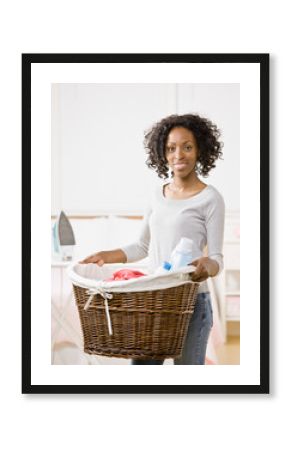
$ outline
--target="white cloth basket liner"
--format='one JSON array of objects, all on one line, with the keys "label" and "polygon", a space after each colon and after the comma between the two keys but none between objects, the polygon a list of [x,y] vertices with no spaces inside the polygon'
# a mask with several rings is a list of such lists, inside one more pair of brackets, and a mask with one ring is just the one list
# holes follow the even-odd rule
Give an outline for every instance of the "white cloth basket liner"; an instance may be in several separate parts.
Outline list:
[{"label": "white cloth basket liner", "polygon": [[[194,272],[196,268],[193,266],[187,266],[174,271],[170,271],[165,274],[155,274],[149,273],[147,268],[140,265],[124,264],[106,264],[101,267],[96,264],[80,264],[72,263],[67,269],[67,273],[72,283],[80,287],[95,290],[101,289],[106,292],[132,292],[156,290],[179,286],[187,282],[191,282],[190,273]],[[139,270],[147,275],[141,277],[123,281],[111,281],[107,282],[103,280],[111,277],[113,273],[122,269],[132,269]]]}]

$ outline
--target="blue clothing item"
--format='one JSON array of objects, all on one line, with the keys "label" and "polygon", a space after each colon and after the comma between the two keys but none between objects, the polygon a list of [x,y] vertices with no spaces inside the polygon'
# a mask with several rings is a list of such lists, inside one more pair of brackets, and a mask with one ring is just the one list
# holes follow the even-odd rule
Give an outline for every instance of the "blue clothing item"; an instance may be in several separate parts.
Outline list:
[{"label": "blue clothing item", "polygon": [[[209,336],[213,323],[213,313],[211,299],[209,292],[202,292],[197,295],[197,298],[194,312],[190,319],[188,330],[184,345],[182,354],[180,358],[174,360],[174,365],[204,365],[205,363],[206,350]],[[165,360],[139,360],[132,360],[132,365],[162,365]]]}]

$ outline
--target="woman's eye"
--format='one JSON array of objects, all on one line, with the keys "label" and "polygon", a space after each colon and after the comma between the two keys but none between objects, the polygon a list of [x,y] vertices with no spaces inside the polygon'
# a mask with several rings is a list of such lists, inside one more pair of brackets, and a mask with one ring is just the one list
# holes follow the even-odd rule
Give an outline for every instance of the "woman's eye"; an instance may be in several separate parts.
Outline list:
[{"label": "woman's eye", "polygon": [[[175,147],[168,147],[167,150],[169,153],[173,153],[175,151]],[[192,150],[192,146],[190,145],[187,146],[183,148],[187,151],[191,151]]]}]

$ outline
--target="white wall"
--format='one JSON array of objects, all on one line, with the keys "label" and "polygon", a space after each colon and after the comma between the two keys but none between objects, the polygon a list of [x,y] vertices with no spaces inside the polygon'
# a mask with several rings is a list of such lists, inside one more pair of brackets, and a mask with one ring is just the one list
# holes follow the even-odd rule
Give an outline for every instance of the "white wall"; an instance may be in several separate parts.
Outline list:
[{"label": "white wall", "polygon": [[224,160],[217,161],[217,167],[205,181],[215,185],[224,196],[228,210],[239,210],[239,84],[167,84],[52,84],[52,214],[58,214],[61,208],[68,213],[84,214],[106,212],[143,213],[150,189],[161,181],[155,172],[149,170],[145,164],[146,157],[143,145],[144,131],[157,121],[169,114],[195,112],[210,118],[222,131],[222,138],[224,142]]}]

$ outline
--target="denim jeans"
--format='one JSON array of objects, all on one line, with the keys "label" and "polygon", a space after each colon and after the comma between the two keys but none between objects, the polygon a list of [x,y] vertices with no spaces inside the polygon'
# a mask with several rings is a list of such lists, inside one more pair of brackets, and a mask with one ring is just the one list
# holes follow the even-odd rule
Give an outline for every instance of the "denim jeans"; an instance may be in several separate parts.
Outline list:
[{"label": "denim jeans", "polygon": [[[194,312],[190,319],[188,330],[184,345],[182,354],[180,358],[174,360],[175,365],[205,365],[205,359],[207,344],[209,336],[213,323],[213,314],[210,294],[207,292],[205,293],[198,293]],[[132,360],[132,365],[162,365],[165,360]]]}]

